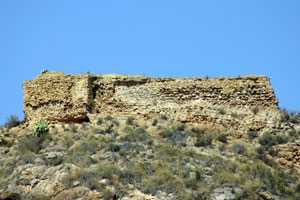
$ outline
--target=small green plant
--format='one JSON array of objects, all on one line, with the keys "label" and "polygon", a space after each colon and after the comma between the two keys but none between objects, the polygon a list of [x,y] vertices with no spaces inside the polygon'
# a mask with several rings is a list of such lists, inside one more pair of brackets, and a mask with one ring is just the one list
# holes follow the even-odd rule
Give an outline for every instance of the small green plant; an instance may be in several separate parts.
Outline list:
[{"label": "small green plant", "polygon": [[213,136],[210,134],[205,134],[203,135],[199,137],[198,136],[195,144],[196,147],[205,146],[209,146],[211,145],[213,140]]},{"label": "small green plant", "polygon": [[136,120],[132,117],[128,117],[126,120],[126,125],[128,125],[133,126],[134,124],[134,120]]},{"label": "small green plant", "polygon": [[193,136],[198,137],[200,135],[201,135],[205,134],[205,130],[197,127],[192,127],[191,130]]},{"label": "small green plant", "polygon": [[224,115],[226,114],[226,110],[223,108],[219,108],[218,110],[219,114]]},{"label": "small green plant", "polygon": [[121,148],[119,147],[121,146],[115,143],[112,143],[108,145],[110,146],[108,147],[111,152],[119,152]]},{"label": "small green plant", "polygon": [[158,119],[154,119],[152,122],[152,126],[156,126],[158,123]]},{"label": "small green plant", "polygon": [[253,140],[258,137],[258,133],[255,131],[248,131],[247,134],[249,139],[252,140]]},{"label": "small green plant", "polygon": [[125,135],[121,137],[121,141],[136,142],[141,142],[150,141],[151,139],[149,133],[146,132],[146,130],[140,127],[136,128],[133,128],[129,126],[127,126],[126,128],[125,126],[124,132],[126,133]]},{"label": "small green plant", "polygon": [[299,124],[300,122],[300,114],[298,113],[293,113],[290,117],[290,122],[291,122],[295,124]]},{"label": "small green plant", "polygon": [[222,143],[222,144],[218,146],[218,150],[221,152],[223,152],[227,149],[226,148],[225,144]]},{"label": "small green plant", "polygon": [[220,142],[225,143],[227,143],[228,139],[227,141],[227,135],[225,134],[220,134],[217,138]]},{"label": "small green plant", "polygon": [[40,121],[35,125],[33,135],[37,137],[41,137],[47,134],[48,134],[49,130],[48,123],[42,120]]},{"label": "small green plant", "polygon": [[160,114],[159,117],[160,119],[165,121],[169,119],[168,118],[165,114]]},{"label": "small green plant", "polygon": [[300,122],[300,113],[298,112],[291,112],[285,109],[281,110],[281,121],[284,122],[290,122],[295,124],[299,124]]},{"label": "small green plant", "polygon": [[267,149],[268,149],[273,146],[279,144],[283,144],[287,142],[288,142],[288,137],[287,137],[283,135],[273,135],[270,133],[266,133],[259,138],[259,143]]},{"label": "small green plant", "polygon": [[232,151],[237,154],[244,155],[246,153],[246,149],[244,145],[242,144],[237,143],[239,144],[234,144],[232,147]]},{"label": "small green plant", "polygon": [[231,113],[231,115],[232,117],[237,119],[238,117],[239,119],[239,114],[235,112]]},{"label": "small green plant", "polygon": [[98,125],[102,125],[104,122],[103,118],[98,118],[96,124]]},{"label": "small green plant", "polygon": [[28,151],[30,152],[37,153],[42,149],[43,143],[43,138],[37,137],[32,135],[28,135],[21,138],[20,139],[18,143],[18,151],[23,153]]},{"label": "small green plant", "polygon": [[76,133],[78,129],[78,127],[74,124],[70,124],[69,127],[70,131],[74,133]]},{"label": "small green plant", "polygon": [[[181,128],[179,127],[175,128],[172,128],[166,129],[160,133],[161,136],[167,140],[165,141],[167,141],[173,144],[183,144],[187,134],[182,131]],[[181,129],[177,129],[179,128],[180,128]]]}]

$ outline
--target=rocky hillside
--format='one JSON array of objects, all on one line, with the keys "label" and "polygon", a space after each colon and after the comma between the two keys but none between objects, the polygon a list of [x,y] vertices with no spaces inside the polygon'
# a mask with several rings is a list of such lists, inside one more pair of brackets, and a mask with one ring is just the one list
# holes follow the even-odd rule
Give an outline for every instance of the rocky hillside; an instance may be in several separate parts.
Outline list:
[{"label": "rocky hillside", "polygon": [[131,200],[235,200],[239,199],[260,200],[300,200],[300,151],[299,144],[300,134],[299,125],[300,119],[299,115],[291,115],[283,112],[279,127],[262,132],[249,131],[242,135],[225,129],[220,129],[207,125],[191,125],[180,123],[162,115],[158,115],[147,120],[139,118],[127,117],[119,118],[107,116],[103,117],[98,117],[92,122],[73,124],[59,123],[48,125],[42,122],[37,123],[34,128],[27,128],[22,124],[12,128],[13,125],[1,128],[0,137],[0,200],[14,199],[35,200],[70,200],[77,199],[92,200],[101,199],[108,200],[112,199]]}]

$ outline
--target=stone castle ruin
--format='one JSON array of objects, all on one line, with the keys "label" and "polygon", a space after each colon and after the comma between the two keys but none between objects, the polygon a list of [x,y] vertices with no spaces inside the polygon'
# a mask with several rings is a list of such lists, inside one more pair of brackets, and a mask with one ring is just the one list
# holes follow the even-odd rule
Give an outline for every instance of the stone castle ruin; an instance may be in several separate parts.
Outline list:
[{"label": "stone castle ruin", "polygon": [[266,127],[274,126],[280,115],[278,107],[278,103],[273,90],[267,77],[257,76],[251,76],[231,78],[216,78],[212,79],[204,78],[156,78],[141,76],[107,75],[92,75],[88,74],[80,75],[66,75],[62,73],[57,73],[47,72],[42,74],[35,79],[24,83],[24,104],[25,120],[30,124],[34,123],[40,120],[45,120],[51,123],[60,122],[73,123],[89,121],[95,116],[113,116],[117,117],[128,116],[138,117],[148,119],[155,115],[164,115],[169,118],[187,123],[205,123],[237,130],[248,130],[259,131]]}]

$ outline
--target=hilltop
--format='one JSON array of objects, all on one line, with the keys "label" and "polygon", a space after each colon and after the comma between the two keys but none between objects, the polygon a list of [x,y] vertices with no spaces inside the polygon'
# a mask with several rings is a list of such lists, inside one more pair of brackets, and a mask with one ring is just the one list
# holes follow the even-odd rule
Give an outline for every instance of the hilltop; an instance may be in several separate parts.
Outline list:
[{"label": "hilltop", "polygon": [[35,79],[24,83],[24,104],[25,120],[21,123],[12,117],[0,130],[0,200],[18,199],[47,200],[83,199],[88,200],[104,199],[139,200],[231,200],[237,199],[262,200],[300,199],[300,115],[280,110],[273,90],[267,77],[259,76],[251,76],[231,78],[156,78],[140,76],[100,75],[69,75],[48,72],[42,74]]}]

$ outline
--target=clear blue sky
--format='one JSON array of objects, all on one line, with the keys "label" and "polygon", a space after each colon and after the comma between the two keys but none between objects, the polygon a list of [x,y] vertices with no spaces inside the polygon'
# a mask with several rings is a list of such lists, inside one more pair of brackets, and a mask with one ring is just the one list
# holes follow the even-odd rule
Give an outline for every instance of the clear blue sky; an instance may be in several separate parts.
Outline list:
[{"label": "clear blue sky", "polygon": [[34,78],[44,68],[51,70],[72,73],[90,72],[95,73],[111,73],[142,74],[156,76],[231,76],[247,74],[258,74],[270,76],[281,106],[293,110],[300,110],[300,72],[300,0],[235,0],[202,0],[109,0],[105,1],[97,0],[89,0],[85,1],[73,0],[1,0],[0,5],[0,85],[1,89],[0,110],[0,124],[11,114],[16,114],[22,117],[22,81]]}]

